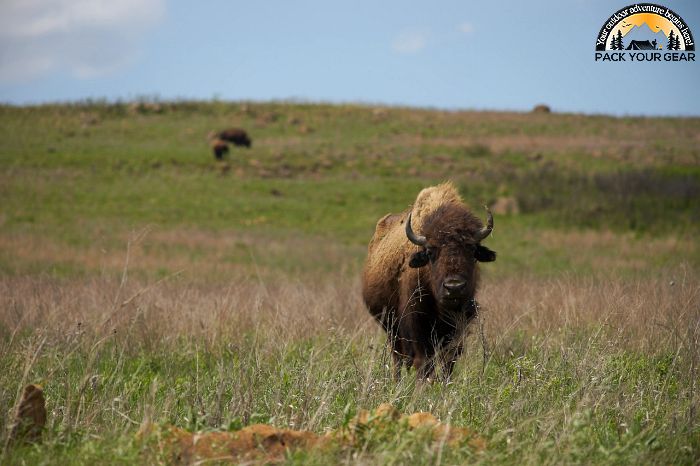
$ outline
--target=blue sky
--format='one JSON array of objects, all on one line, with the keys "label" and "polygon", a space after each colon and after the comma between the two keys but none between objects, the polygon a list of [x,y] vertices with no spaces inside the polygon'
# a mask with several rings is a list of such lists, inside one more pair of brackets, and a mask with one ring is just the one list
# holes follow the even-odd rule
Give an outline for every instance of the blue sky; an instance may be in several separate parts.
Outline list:
[{"label": "blue sky", "polygon": [[[263,0],[255,1],[107,0],[3,0],[0,4],[0,101],[20,104],[98,98],[129,100],[133,98],[255,100],[292,99],[305,101],[356,102],[461,109],[527,110],[537,103],[547,103],[557,111],[633,115],[700,115],[700,52],[695,63],[596,63],[593,59],[596,35],[608,15],[633,2],[616,0],[448,1],[433,2],[401,1]],[[700,3],[696,0],[668,0],[662,4],[676,11],[691,27],[697,41],[700,37]]]}]

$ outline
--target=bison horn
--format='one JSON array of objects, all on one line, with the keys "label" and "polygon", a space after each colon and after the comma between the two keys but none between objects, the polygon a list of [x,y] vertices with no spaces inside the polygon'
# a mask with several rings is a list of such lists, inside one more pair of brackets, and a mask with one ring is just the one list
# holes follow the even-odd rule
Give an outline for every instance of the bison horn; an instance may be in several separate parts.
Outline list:
[{"label": "bison horn", "polygon": [[484,227],[475,234],[476,241],[480,241],[484,239],[490,235],[493,229],[494,225],[493,217],[492,213],[486,204],[485,207],[488,215],[487,222],[487,226]]},{"label": "bison horn", "polygon": [[427,238],[424,236],[416,235],[413,231],[411,225],[412,212],[410,212],[406,221],[406,228],[405,226],[406,235],[411,242],[416,245],[421,246],[425,246],[427,243]]}]

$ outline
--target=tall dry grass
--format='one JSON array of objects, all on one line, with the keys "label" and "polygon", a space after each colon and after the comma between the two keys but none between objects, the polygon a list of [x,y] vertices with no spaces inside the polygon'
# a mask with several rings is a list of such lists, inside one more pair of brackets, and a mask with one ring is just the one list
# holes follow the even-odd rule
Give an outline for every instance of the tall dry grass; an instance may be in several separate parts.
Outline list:
[{"label": "tall dry grass", "polygon": [[[686,433],[659,458],[673,459],[697,424],[697,383],[700,348],[700,286],[695,271],[680,266],[654,278],[611,279],[587,277],[485,279],[480,294],[486,349],[476,324],[472,326],[465,353],[450,385],[416,385],[411,373],[398,384],[391,380],[390,360],[382,334],[363,308],[357,281],[348,282],[345,274],[320,280],[264,279],[242,275],[223,285],[192,284],[177,275],[149,283],[129,278],[56,279],[40,275],[0,278],[0,402],[3,428],[7,426],[24,383],[41,382],[46,388],[49,410],[48,439],[58,444],[130,438],[143,420],[172,423],[191,429],[217,428],[260,421],[321,432],[339,426],[353,410],[391,401],[407,411],[430,410],[446,421],[476,426],[491,440],[491,460],[508,462],[509,455],[521,454],[531,462],[556,451],[578,451],[593,434],[580,426],[614,423],[623,451],[626,443],[679,431]],[[649,418],[636,428],[628,427],[641,415]]]},{"label": "tall dry grass", "polygon": [[[279,343],[292,342],[302,338],[324,337],[331,328],[354,334],[359,328],[374,329],[360,297],[358,281],[349,280],[345,274],[323,280],[262,279],[249,275],[242,275],[227,284],[188,284],[175,274],[149,283],[103,277],[84,279],[58,279],[47,276],[1,277],[0,282],[0,337],[4,354],[9,354],[22,339],[32,335],[44,337],[57,344],[69,342],[77,335],[93,343],[105,338],[114,338],[129,344],[131,348],[154,344],[163,345],[175,344],[183,338],[212,345],[236,341],[253,332]],[[535,278],[513,277],[484,280],[479,294],[486,333],[494,348],[515,332],[545,337],[569,331],[574,332],[596,327],[627,348],[648,351],[686,340],[699,322],[700,284],[693,269],[682,266],[659,274],[658,278],[637,278],[617,279],[570,276],[555,278]]]},{"label": "tall dry grass", "polygon": [[700,284],[696,272],[685,265],[660,271],[656,277],[637,278],[581,277],[573,275],[547,279],[509,279],[486,282],[481,293],[481,298],[487,308],[485,314],[487,333],[491,335],[498,347],[498,340],[505,340],[514,332],[523,332],[529,335],[536,335],[546,339],[567,332],[579,332],[593,329],[611,339],[617,347],[648,352],[685,345],[689,350],[697,339],[700,322]]}]

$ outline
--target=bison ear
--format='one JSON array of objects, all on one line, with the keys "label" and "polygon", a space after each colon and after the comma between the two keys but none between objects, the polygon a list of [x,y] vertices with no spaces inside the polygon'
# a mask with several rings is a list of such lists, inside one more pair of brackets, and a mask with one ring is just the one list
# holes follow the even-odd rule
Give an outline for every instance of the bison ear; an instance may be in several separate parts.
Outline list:
[{"label": "bison ear", "polygon": [[496,260],[496,252],[491,250],[486,247],[481,245],[477,245],[475,253],[475,259],[480,262],[492,262]]},{"label": "bison ear", "polygon": [[428,253],[424,250],[414,253],[411,257],[409,263],[409,267],[414,268],[419,268],[424,266],[428,264],[429,260]]}]

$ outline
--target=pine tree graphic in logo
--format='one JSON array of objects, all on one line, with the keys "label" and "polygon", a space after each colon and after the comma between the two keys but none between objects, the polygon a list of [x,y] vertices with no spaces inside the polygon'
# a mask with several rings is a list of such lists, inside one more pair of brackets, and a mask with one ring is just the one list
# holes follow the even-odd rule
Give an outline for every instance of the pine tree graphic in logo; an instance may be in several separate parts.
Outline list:
[{"label": "pine tree graphic in logo", "polygon": [[624,45],[622,39],[622,35],[621,31],[618,30],[617,35],[616,35],[611,38],[611,42],[609,47],[608,50],[624,50]]},{"label": "pine tree graphic in logo", "polygon": [[678,51],[695,51],[695,46],[692,34],[688,25],[680,16],[671,10],[661,5],[646,3],[641,3],[628,6],[618,11],[609,18],[601,29],[596,44],[596,51],[620,51],[624,50],[637,51],[653,50]]},{"label": "pine tree graphic in logo", "polygon": [[680,50],[680,39],[676,34],[675,36],[673,31],[670,31],[666,48],[668,50]]}]

